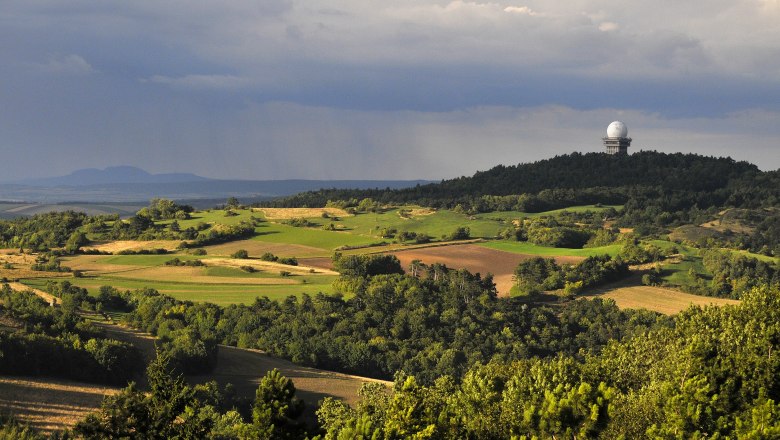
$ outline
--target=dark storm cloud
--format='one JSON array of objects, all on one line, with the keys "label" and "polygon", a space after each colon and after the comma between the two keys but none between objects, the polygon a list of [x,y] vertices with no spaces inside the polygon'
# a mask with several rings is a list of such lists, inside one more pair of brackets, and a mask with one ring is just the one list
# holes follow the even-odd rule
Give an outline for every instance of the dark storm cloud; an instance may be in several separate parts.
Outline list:
[{"label": "dark storm cloud", "polygon": [[0,153],[5,158],[0,180],[56,174],[87,166],[136,165],[152,171],[191,171],[214,177],[269,178],[302,177],[325,178],[435,178],[466,174],[500,163],[514,163],[577,150],[598,151],[603,129],[613,119],[625,119],[638,146],[732,156],[756,162],[764,169],[780,167],[778,148],[780,112],[780,7],[776,1],[750,2],[720,1],[629,5],[618,0],[550,2],[397,1],[388,3],[358,1],[239,1],[220,3],[138,1],[122,3],[87,1],[64,2],[54,1],[8,1],[0,5]]}]

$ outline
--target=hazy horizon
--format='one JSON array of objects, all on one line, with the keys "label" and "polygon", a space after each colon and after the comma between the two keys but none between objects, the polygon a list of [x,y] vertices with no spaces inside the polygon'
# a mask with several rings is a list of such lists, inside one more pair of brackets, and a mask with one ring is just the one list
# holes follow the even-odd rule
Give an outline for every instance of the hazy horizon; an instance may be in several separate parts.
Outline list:
[{"label": "hazy horizon", "polygon": [[764,171],[780,168],[780,6],[777,0],[630,4],[613,0],[490,2],[400,0],[388,3],[356,1],[240,1],[213,4],[143,1],[127,3],[39,1],[7,1],[0,4],[0,129],[1,181],[61,176],[79,169],[131,165],[155,174],[187,172],[210,178],[262,180],[289,179],[440,179],[469,175],[499,164],[512,165],[574,152],[602,151],[601,138],[612,120],[624,120],[634,141],[630,151],[651,150],[725,156],[754,163]]}]

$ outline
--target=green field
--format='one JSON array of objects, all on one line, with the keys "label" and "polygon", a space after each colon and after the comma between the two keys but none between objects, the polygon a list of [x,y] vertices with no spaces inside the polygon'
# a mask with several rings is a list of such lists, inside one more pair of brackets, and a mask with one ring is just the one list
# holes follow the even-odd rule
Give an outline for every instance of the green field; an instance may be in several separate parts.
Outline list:
[{"label": "green field", "polygon": [[740,255],[750,258],[758,259],[758,260],[770,263],[774,263],[776,264],[780,263],[780,257],[775,257],[754,253],[747,251],[743,250],[739,250],[721,249],[723,250],[727,250]]},{"label": "green field", "polygon": [[575,206],[553,210],[536,213],[530,213],[519,211],[500,211],[485,213],[480,213],[473,216],[479,219],[498,220],[511,219],[532,218],[546,216],[556,216],[566,212],[573,213],[596,212],[600,212],[611,208],[617,210],[623,209],[623,205],[602,205],[598,206],[594,205],[583,205],[581,206]]},{"label": "green field", "polygon": [[381,230],[393,228],[402,231],[428,234],[433,239],[439,239],[444,235],[449,235],[459,227],[468,227],[472,237],[493,238],[501,231],[507,227],[506,223],[490,219],[470,218],[466,215],[447,210],[439,210],[431,214],[415,216],[408,218],[404,218],[399,215],[399,209],[394,209],[381,213],[366,213],[340,219],[336,224],[345,226],[350,232],[377,237]]},{"label": "green field", "polygon": [[183,261],[188,260],[202,259],[209,258],[206,256],[196,256],[185,254],[165,254],[161,255],[120,255],[112,256],[102,260],[105,264],[122,265],[145,266],[159,266],[163,265],[167,262],[176,258]]},{"label": "green field", "polygon": [[[396,229],[399,233],[404,231],[427,234],[431,239],[436,240],[455,231],[459,227],[468,227],[473,238],[494,238],[507,227],[512,219],[560,214],[565,211],[572,212],[602,211],[609,208],[620,209],[621,205],[607,206],[586,205],[538,213],[529,213],[509,211],[479,214],[471,216],[447,210],[439,210],[429,214],[403,217],[399,214],[402,209],[411,210],[419,207],[409,206],[392,209],[378,213],[365,213],[333,219],[318,217],[310,217],[306,219],[317,226],[311,227],[295,227],[285,224],[281,220],[265,221],[257,226],[255,240],[271,243],[304,245],[327,250],[333,250],[342,246],[364,246],[381,242],[392,242],[393,238],[384,238],[380,236],[382,230]],[[194,213],[191,219],[178,221],[182,228],[193,227],[202,222],[213,224],[234,224],[254,218],[265,218],[262,212],[254,212],[246,210],[238,210],[236,216],[226,216],[222,209]],[[322,230],[332,222],[338,231]]]},{"label": "green field", "polygon": [[360,235],[349,232],[328,231],[310,227],[295,227],[278,223],[273,223],[268,222],[262,224],[256,228],[257,235],[251,239],[263,242],[282,244],[295,244],[314,247],[326,250],[333,250],[342,246],[363,246],[383,241],[382,239],[375,237]]},{"label": "green field", "polygon": [[697,257],[687,257],[682,262],[663,265],[662,278],[664,282],[674,286],[694,286],[696,283],[689,273],[692,268],[699,276],[708,279],[712,276],[707,272],[703,266],[701,258]]},{"label": "green field", "polygon": [[[213,209],[215,210],[197,211],[191,214],[191,218],[184,220],[177,220],[181,228],[185,229],[189,227],[195,227],[200,223],[219,224],[232,225],[240,223],[242,221],[249,221],[253,216],[256,218],[264,218],[261,212],[253,212],[247,209],[233,211],[239,215],[231,216],[226,216],[226,211]],[[160,224],[170,224],[172,220],[157,222]]]},{"label": "green field", "polygon": [[529,242],[509,241],[489,241],[491,242],[480,243],[481,246],[514,253],[544,256],[562,256],[585,257],[607,254],[615,257],[620,251],[623,246],[618,244],[598,247],[578,249],[558,248],[539,246]]},{"label": "green field", "polygon": [[[249,304],[253,302],[256,297],[266,296],[271,299],[281,300],[289,296],[298,296],[304,293],[314,295],[319,292],[333,293],[332,283],[337,277],[320,275],[312,276],[295,276],[289,277],[300,284],[282,285],[224,284],[207,284],[153,280],[139,280],[101,276],[89,278],[76,278],[68,279],[72,284],[87,289],[91,295],[97,295],[100,286],[108,285],[121,290],[132,290],[148,288],[153,288],[164,294],[183,300],[209,302],[221,305],[226,305],[238,303]],[[43,290],[48,279],[44,278],[21,280],[25,285]],[[62,281],[60,278],[54,281]]]}]

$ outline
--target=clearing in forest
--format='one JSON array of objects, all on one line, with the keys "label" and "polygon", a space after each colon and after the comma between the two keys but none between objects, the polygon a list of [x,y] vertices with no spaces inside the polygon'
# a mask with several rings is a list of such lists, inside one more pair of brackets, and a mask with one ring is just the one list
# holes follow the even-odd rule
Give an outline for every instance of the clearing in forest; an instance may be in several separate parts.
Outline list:
[{"label": "clearing in forest", "polygon": [[733,305],[738,304],[739,300],[695,295],[667,288],[651,286],[639,285],[638,277],[634,276],[625,280],[600,288],[589,291],[585,297],[593,298],[595,297],[613,299],[620,309],[645,309],[669,315],[678,313],[692,305],[702,306],[711,305]]},{"label": "clearing in forest", "polygon": [[279,220],[286,219],[323,217],[323,214],[333,217],[345,217],[353,215],[342,209],[338,208],[324,207],[326,208],[253,208],[252,212],[261,212],[268,219]]},{"label": "clearing in forest", "polygon": [[157,249],[165,249],[169,251],[173,251],[181,244],[181,240],[153,240],[143,241],[121,240],[102,243],[92,244],[83,247],[84,250],[96,250],[102,252],[115,253],[129,250],[133,251]]},{"label": "clearing in forest", "polygon": [[120,390],[117,388],[58,379],[35,377],[17,377],[1,376],[0,381],[0,411],[7,414],[12,414],[17,420],[45,433],[49,433],[71,427],[89,413],[97,409],[105,396],[115,394]]}]

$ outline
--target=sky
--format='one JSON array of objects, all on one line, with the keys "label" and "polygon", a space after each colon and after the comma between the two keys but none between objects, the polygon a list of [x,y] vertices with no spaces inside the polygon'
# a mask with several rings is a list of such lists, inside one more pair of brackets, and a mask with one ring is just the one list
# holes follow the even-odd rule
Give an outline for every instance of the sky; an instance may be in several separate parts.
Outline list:
[{"label": "sky", "polygon": [[780,0],[708,0],[629,2],[622,0],[513,1],[343,0],[204,1],[4,0],[0,4],[0,181],[67,174],[79,168],[133,165],[154,173],[189,172],[212,178],[264,179],[440,179],[472,174],[499,164],[512,165],[574,152],[603,151],[601,140],[611,120],[625,121],[633,141],[630,151],[690,152],[749,161],[766,170],[780,169]]}]

